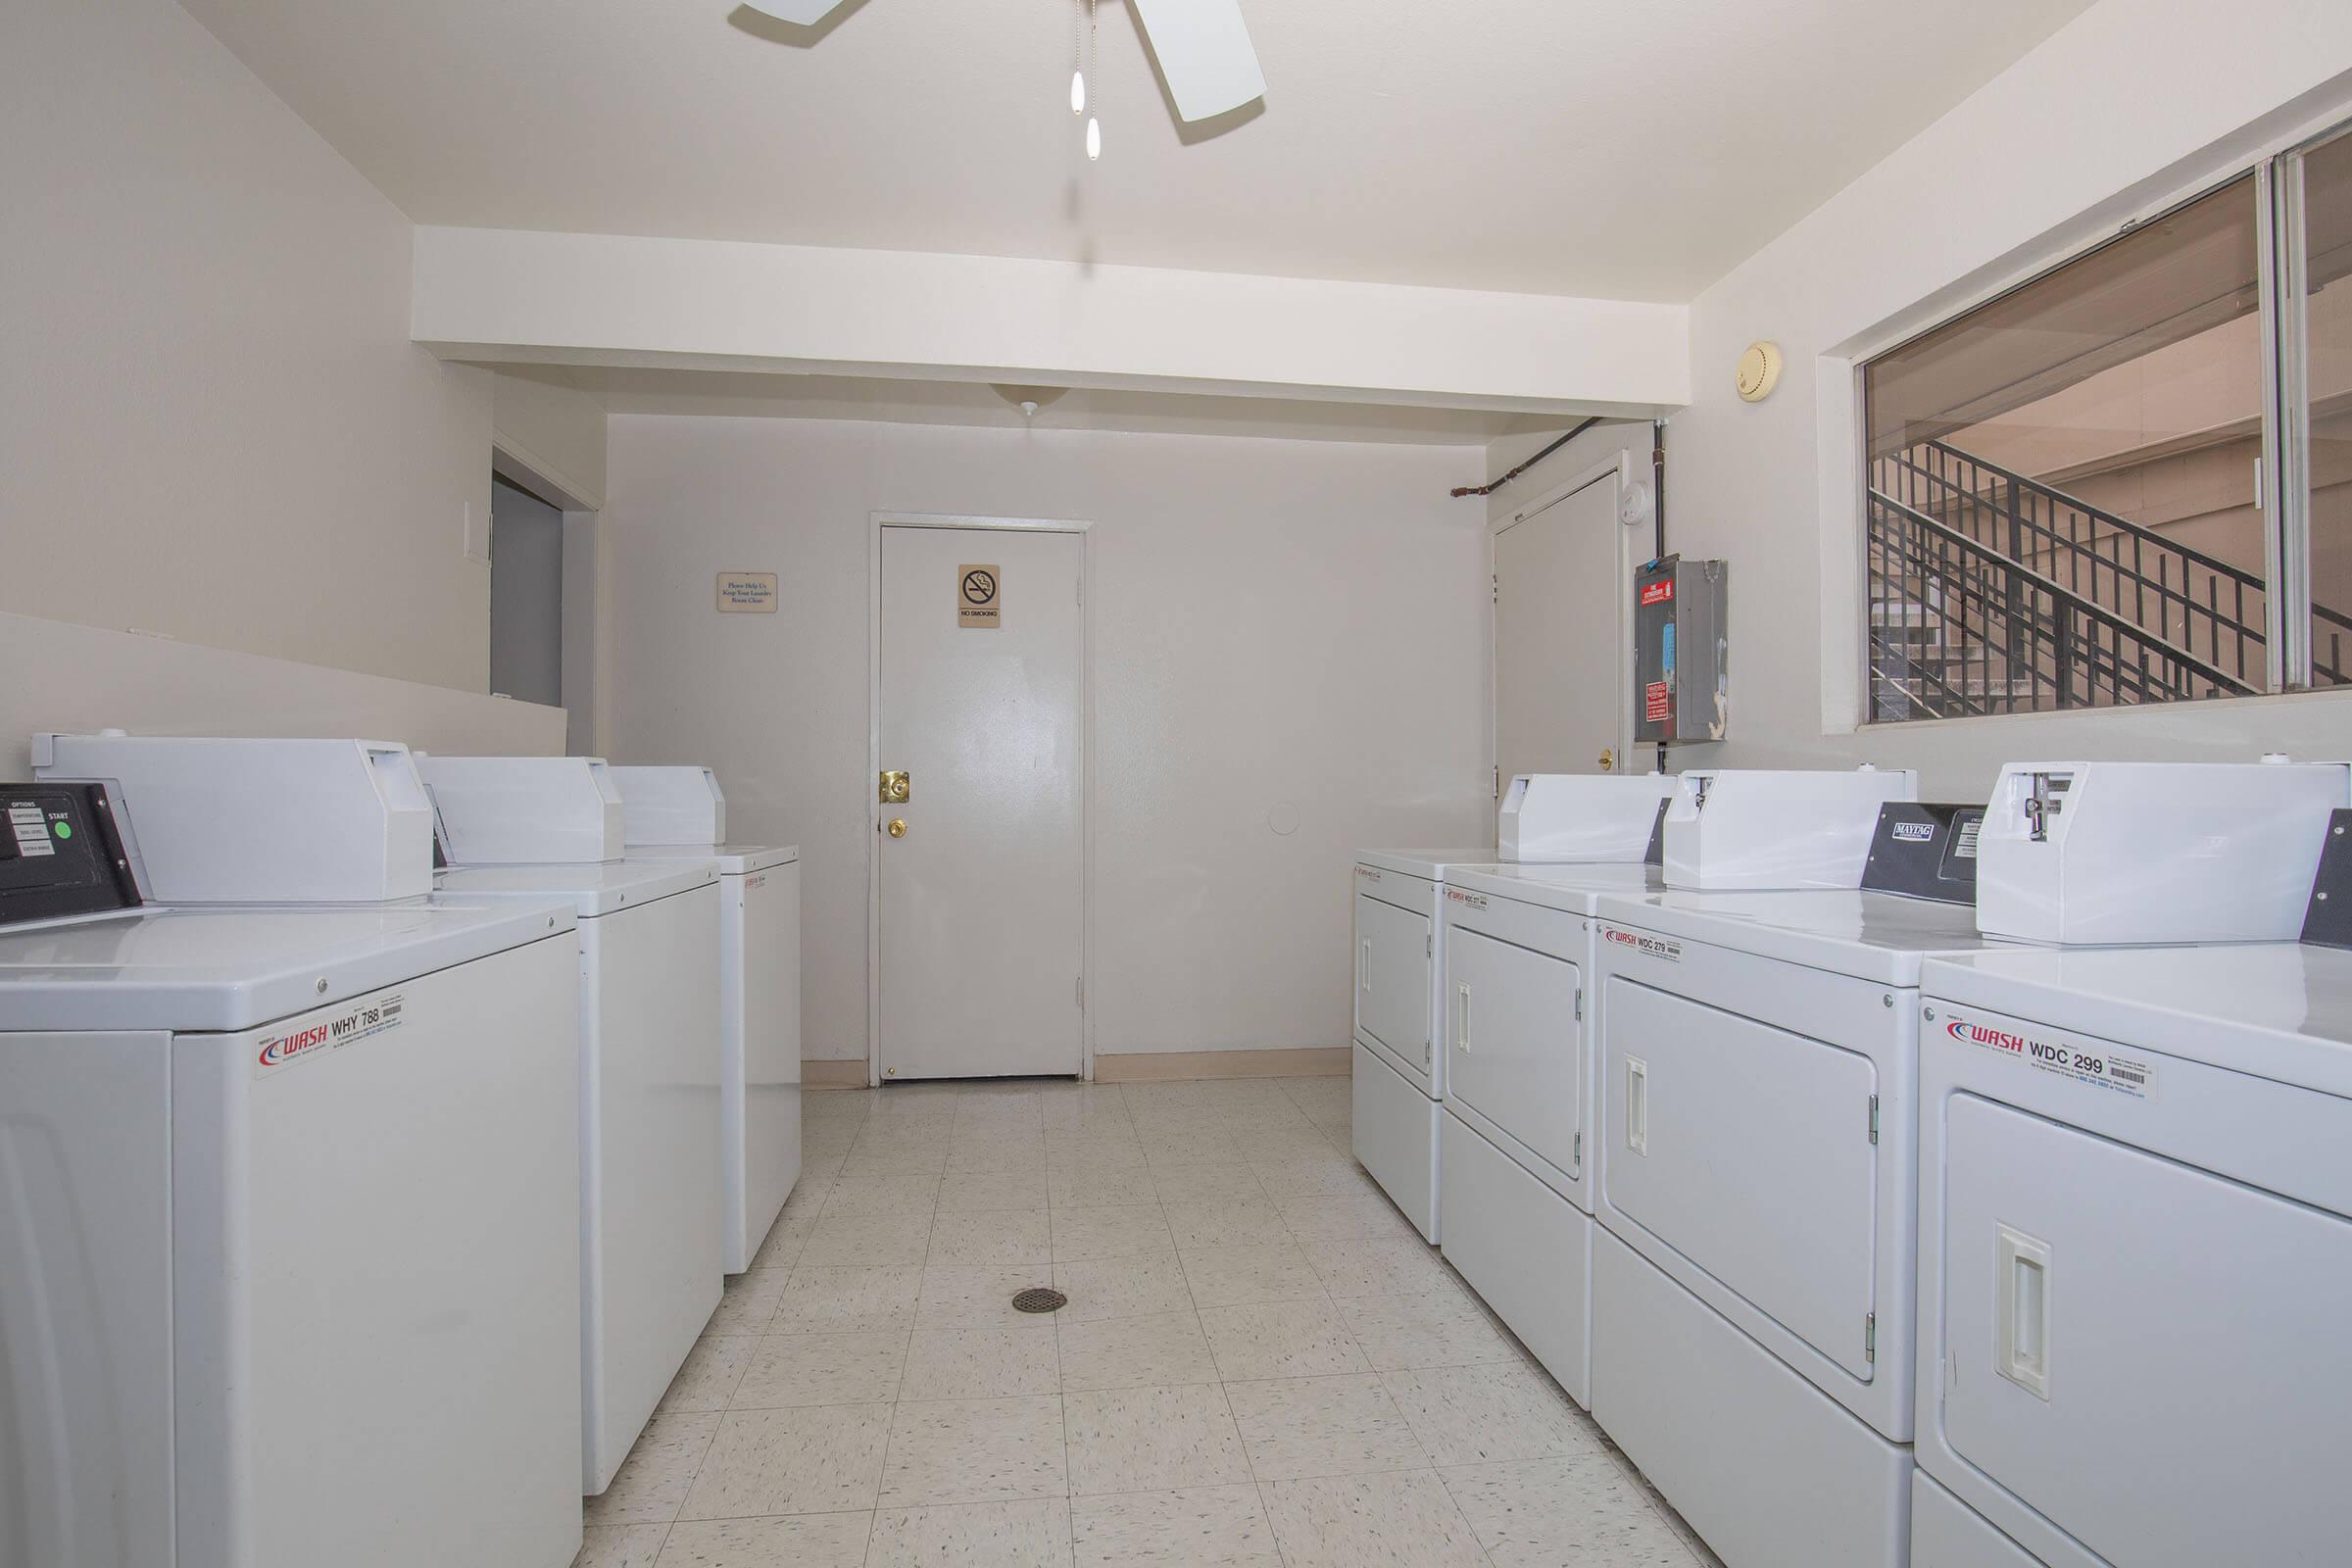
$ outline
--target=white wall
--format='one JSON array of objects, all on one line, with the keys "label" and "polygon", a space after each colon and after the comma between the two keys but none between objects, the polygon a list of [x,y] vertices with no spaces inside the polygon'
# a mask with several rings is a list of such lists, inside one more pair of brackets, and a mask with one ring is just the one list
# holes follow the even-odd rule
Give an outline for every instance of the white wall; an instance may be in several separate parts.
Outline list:
[{"label": "white wall", "polygon": [[[814,1058],[861,1058],[865,1054],[870,514],[877,510],[1092,520],[1094,1008],[1099,1053],[1343,1045],[1348,1039],[1348,863],[1358,846],[1485,840],[1492,832],[1486,765],[1485,515],[1446,490],[1479,480],[1480,449],[735,418],[614,416],[609,449],[614,648],[611,754],[619,762],[703,761],[720,770],[734,836],[802,846],[805,895],[805,1053]],[[782,606],[775,615],[715,614],[712,575],[720,569],[778,571]],[[1294,801],[1301,824],[1287,838],[1269,830],[1270,808]]]},{"label": "white wall", "polygon": [[[2271,144],[2352,103],[2352,7],[2335,0],[2104,0],[1704,293],[1692,308],[1692,404],[1668,422],[1667,532],[1670,549],[1731,559],[1733,715],[1729,742],[1681,754],[1679,763],[1836,765],[1861,760],[1921,767],[1932,794],[1982,800],[2002,760],[2030,757],[2244,758],[2265,749],[2341,757],[2352,729],[2352,699],[2322,696],[1901,726],[1848,733],[1859,704],[1851,358],[1888,344]],[[1788,360],[1779,391],[1758,407],[1737,400],[1732,373],[1740,349],[1758,337],[1778,340]]]},{"label": "white wall", "polygon": [[0,257],[9,294],[0,392],[0,609],[94,625],[158,630],[196,643],[481,692],[487,673],[489,570],[463,555],[463,510],[488,508],[490,372],[440,362],[409,340],[412,225],[396,209],[170,0],[23,0],[0,8]]},{"label": "white wall", "polygon": [[564,751],[564,710],[462,691],[0,612],[0,780],[29,777],[28,738],[37,731],[78,732],[118,726],[133,733],[353,737],[403,741],[416,748],[452,754],[554,755]]},{"label": "white wall", "polygon": [[513,461],[535,491],[571,510],[592,511],[604,506],[606,483],[606,408],[602,394],[572,385],[570,372],[556,367],[515,366],[498,370],[492,377],[493,442],[502,456]]}]

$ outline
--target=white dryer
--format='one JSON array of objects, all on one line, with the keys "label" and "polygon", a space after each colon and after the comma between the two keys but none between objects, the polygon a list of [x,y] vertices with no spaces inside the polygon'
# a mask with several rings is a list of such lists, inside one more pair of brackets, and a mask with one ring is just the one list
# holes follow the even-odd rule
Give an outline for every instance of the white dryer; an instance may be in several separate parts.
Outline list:
[{"label": "white dryer", "polygon": [[[113,790],[52,779],[0,788],[11,829],[0,846],[0,1563],[9,1568],[306,1568],[321,1564],[563,1568],[579,1545],[578,1387],[569,1280],[578,1260],[574,918],[549,900],[463,909],[425,900],[275,907],[132,906],[131,854],[106,831]],[[429,838],[410,832],[385,798],[422,799],[401,749],[345,742],[268,742],[267,790],[228,791],[236,742],[148,743],[116,736],[102,749],[36,742],[49,773],[104,772],[141,813],[143,867],[184,899],[340,894],[429,874]]]},{"label": "white dryer", "polygon": [[1929,964],[1922,977],[1918,1563],[1937,1568],[2341,1561],[2352,1536],[2352,1497],[2341,1473],[2352,1445],[2352,1353],[2345,1348],[2344,1305],[2352,1297],[2352,811],[2329,824],[2305,942],[2159,949],[2013,951]]},{"label": "white dryer", "polygon": [[720,1098],[723,1268],[729,1275],[747,1270],[796,1184],[802,1167],[801,973],[801,878],[797,848],[727,843],[725,800],[713,770],[687,765],[611,768],[611,778],[621,797],[627,857],[632,859],[712,859],[720,870]]},{"label": "white dryer", "polygon": [[1590,1270],[1592,1227],[1587,1156],[1595,1088],[1586,1004],[1597,903],[1604,892],[1637,893],[1660,886],[1657,868],[1642,863],[1459,868],[1443,892],[1445,1122],[1440,1140],[1442,1234],[1444,1254],[1580,1404],[1590,1405]]},{"label": "white dryer", "polygon": [[1914,895],[1939,887],[1970,894],[1975,810],[1898,803],[1875,809],[1877,832],[1853,858],[1871,886],[1852,891],[1669,891],[1601,899],[1596,922],[1597,1132],[1593,1259],[1592,1409],[1597,1419],[1727,1562],[1883,1566],[1901,1561],[1909,1545],[1917,985],[1927,956],[1984,950],[1972,905]]},{"label": "white dryer", "polygon": [[1354,866],[1352,1147],[1356,1156],[1428,1241],[1440,1241],[1440,1103],[1445,1093],[1441,996],[1444,956],[1437,941],[1441,890],[1454,866],[1504,862],[1639,861],[1654,844],[1663,804],[1676,782],[1666,775],[1521,775],[1511,780],[1497,812],[1497,850],[1364,852]]},{"label": "white dryer", "polygon": [[619,802],[601,763],[587,759],[433,759],[423,760],[446,851],[523,861],[535,855],[605,851],[608,858],[580,862],[461,864],[437,877],[442,900],[569,900],[579,931],[580,1368],[583,1412],[582,1488],[592,1495],[606,1489],[715,1308],[723,1287],[719,1089],[719,868],[711,858],[623,861]]},{"label": "white dryer", "polygon": [[1441,888],[1454,863],[1492,863],[1493,852],[1481,849],[1454,851],[1364,851],[1354,866],[1353,925],[1354,955],[1351,1140],[1354,1155],[1427,1240],[1439,1239],[1439,1125],[1443,1063],[1437,1049],[1437,943]]}]

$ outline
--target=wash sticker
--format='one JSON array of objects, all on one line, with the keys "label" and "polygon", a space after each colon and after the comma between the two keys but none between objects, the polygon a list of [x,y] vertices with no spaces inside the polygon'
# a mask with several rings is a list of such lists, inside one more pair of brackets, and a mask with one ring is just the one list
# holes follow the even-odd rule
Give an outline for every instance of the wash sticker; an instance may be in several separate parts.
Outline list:
[{"label": "wash sticker", "polygon": [[2107,1049],[2069,1045],[1961,1017],[1945,1020],[1943,1027],[1950,1038],[2044,1072],[2143,1101],[2154,1099],[2157,1074],[2153,1064]]},{"label": "wash sticker", "polygon": [[1684,946],[1680,941],[1604,925],[1602,929],[1603,940],[1618,948],[1670,962],[1681,963]]},{"label": "wash sticker", "polygon": [[386,1032],[404,1022],[405,1007],[402,995],[394,993],[356,1004],[335,1014],[304,1023],[279,1034],[264,1035],[258,1043],[255,1075],[259,1078]]},{"label": "wash sticker", "polygon": [[1471,908],[1486,909],[1489,902],[1486,896],[1448,888],[1445,896],[1448,901]]}]

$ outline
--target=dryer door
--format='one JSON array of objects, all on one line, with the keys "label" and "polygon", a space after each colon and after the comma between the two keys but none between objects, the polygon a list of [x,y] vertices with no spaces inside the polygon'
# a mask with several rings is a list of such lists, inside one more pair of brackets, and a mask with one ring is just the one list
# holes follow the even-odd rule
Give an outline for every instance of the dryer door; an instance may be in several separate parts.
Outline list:
[{"label": "dryer door", "polygon": [[1608,1205],[1864,1383],[1875,1377],[1872,1344],[1878,1218],[1877,1146],[1869,1134],[1869,1101],[1878,1092],[1877,1069],[1869,1056],[1612,974],[1602,1010],[1606,1155],[1599,1162]]},{"label": "dryer door", "polygon": [[1429,998],[1432,982],[1431,918],[1361,893],[1355,899],[1355,1025],[1358,1031],[1385,1049],[1406,1069],[1426,1074],[1431,1054]]},{"label": "dryer door", "polygon": [[1581,1066],[1580,969],[1576,963],[1495,939],[1458,924],[1449,924],[1446,980],[1447,1095],[1493,1122],[1571,1179],[1581,1174],[1579,1137],[1584,1125],[1586,1075]]},{"label": "dryer door", "polygon": [[2111,1563],[2340,1562],[2352,1534],[2352,1494],[2341,1473],[2352,1445],[2352,1402],[2344,1397],[2344,1303],[2352,1300],[2352,1225],[2341,1216],[1970,1094],[1947,1102],[1942,1301],[1921,1303],[1943,1322],[1945,1438],[1961,1457]]}]

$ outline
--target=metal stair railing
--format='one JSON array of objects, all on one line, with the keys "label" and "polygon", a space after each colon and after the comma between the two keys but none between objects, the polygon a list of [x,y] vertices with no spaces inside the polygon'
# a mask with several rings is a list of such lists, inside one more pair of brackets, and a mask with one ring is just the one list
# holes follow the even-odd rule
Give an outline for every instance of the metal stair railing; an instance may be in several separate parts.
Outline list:
[{"label": "metal stair railing", "polygon": [[[2266,586],[2261,576],[1941,441],[1930,440],[1876,462],[1873,493],[1922,514],[2130,622],[2145,634],[2228,673],[2251,689],[2263,684],[2267,668]],[[2352,638],[2352,617],[2326,606],[2314,606],[2314,685],[2334,685],[2347,681],[2345,643]]]},{"label": "metal stair railing", "polygon": [[[1872,608],[1871,650],[1874,718],[1947,717],[2252,694],[2253,685],[1921,511],[1875,491],[1870,496],[1866,560]],[[1912,613],[1922,604],[1933,608],[1924,618]]]}]

